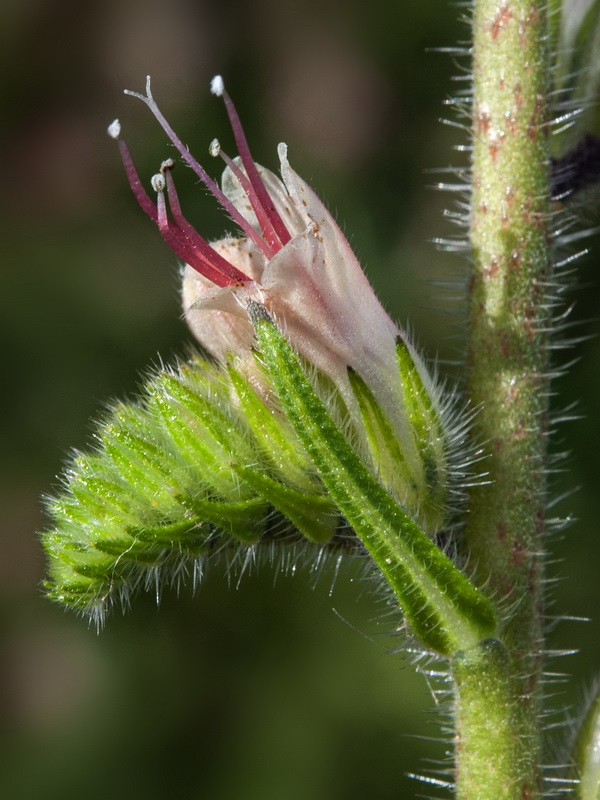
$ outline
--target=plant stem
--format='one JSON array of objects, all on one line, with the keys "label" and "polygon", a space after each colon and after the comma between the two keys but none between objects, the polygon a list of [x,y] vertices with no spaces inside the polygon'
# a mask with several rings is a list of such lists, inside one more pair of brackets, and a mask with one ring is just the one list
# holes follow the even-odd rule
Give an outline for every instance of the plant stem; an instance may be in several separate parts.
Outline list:
[{"label": "plant stem", "polygon": [[[475,434],[486,447],[490,484],[472,490],[463,547],[477,583],[499,602],[506,618],[500,634],[506,649],[505,668],[483,648],[463,655],[455,671],[457,694],[457,798],[485,800],[538,797],[540,790],[540,680],[542,645],[542,540],[544,512],[548,384],[548,288],[550,266],[548,223],[549,195],[547,86],[549,61],[547,52],[545,0],[474,0],[474,69],[471,235],[470,334],[468,353],[468,395],[479,409]],[[489,684],[497,691],[482,691]],[[504,724],[491,724],[499,716]]]}]

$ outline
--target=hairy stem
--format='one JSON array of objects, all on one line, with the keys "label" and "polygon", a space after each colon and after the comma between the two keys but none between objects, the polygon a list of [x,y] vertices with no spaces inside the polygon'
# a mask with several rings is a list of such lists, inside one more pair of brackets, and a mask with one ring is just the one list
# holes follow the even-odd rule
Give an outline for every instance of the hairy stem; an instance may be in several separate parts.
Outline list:
[{"label": "hairy stem", "polygon": [[[506,618],[500,635],[507,649],[505,669],[499,673],[497,659],[471,653],[457,670],[457,797],[468,799],[531,798],[540,795],[539,685],[542,641],[541,538],[543,531],[548,390],[547,289],[550,276],[549,237],[547,229],[549,198],[547,85],[549,60],[547,55],[545,0],[474,0],[474,76],[471,235],[472,256],[468,392],[473,403],[481,408],[476,421],[476,434],[488,450],[489,485],[472,490],[464,543],[466,555],[480,585],[501,604]],[[471,690],[498,680],[501,673],[504,686],[497,693]],[[503,713],[504,725],[491,726],[486,720]],[[489,770],[489,758],[494,758],[495,769]],[[464,714],[467,694],[470,711]]]}]

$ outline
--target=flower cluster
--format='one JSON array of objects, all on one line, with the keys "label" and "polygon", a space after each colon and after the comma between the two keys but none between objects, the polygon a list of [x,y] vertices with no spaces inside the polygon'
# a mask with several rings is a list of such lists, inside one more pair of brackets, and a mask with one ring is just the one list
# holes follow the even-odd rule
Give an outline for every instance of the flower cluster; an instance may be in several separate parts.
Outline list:
[{"label": "flower cluster", "polygon": [[432,532],[443,525],[451,480],[451,454],[465,431],[448,422],[448,406],[407,337],[384,311],[343,233],[313,190],[290,168],[285,144],[278,147],[282,180],[254,162],[237,111],[219,75],[212,80],[211,91],[224,100],[239,155],[232,160],[214,139],[209,151],[226,162],[220,188],[171,128],[152,96],[149,78],[145,95],[129,92],[146,103],[184,160],[240,229],[240,235],[209,244],[183,216],[172,175],[173,160],[164,161],[151,183],[157,198],[153,201],[143,187],[116,120],[108,130],[118,143],[128,180],[141,207],[157,225],[163,238],[185,263],[182,294],[185,317],[194,335],[215,358],[223,362],[233,354],[240,369],[260,387],[261,379],[253,353],[253,328],[246,309],[251,301],[264,305],[283,330],[294,350],[335,388],[336,402],[346,411],[357,446],[371,462],[373,471],[398,500],[412,509]]},{"label": "flower cluster", "polygon": [[285,144],[278,147],[282,179],[254,163],[237,112],[219,77],[213,80],[212,91],[224,99],[239,155],[232,160],[214,140],[210,152],[226,162],[220,188],[177,137],[147,89],[143,99],[182,156],[240,229],[240,233],[209,244],[184,217],[172,176],[173,160],[164,161],[151,182],[154,199],[143,187],[117,120],[108,129],[118,144],[134,196],[183,263],[183,302],[186,322],[212,358],[199,357],[151,376],[136,403],[115,405],[97,429],[95,451],[74,456],[64,476],[63,492],[46,503],[54,526],[42,535],[49,560],[48,594],[59,602],[88,614],[100,624],[108,606],[120,599],[125,606],[137,586],[155,587],[190,573],[199,579],[205,564],[221,557],[243,569],[261,556],[282,555],[282,565],[297,565],[299,552],[317,570],[328,553],[370,555],[397,599],[414,634],[431,650],[447,656],[493,634],[497,622],[493,608],[437,544],[445,539],[453,490],[458,487],[464,465],[457,461],[465,431],[409,341],[384,311],[343,234],[315,193],[289,166]]}]

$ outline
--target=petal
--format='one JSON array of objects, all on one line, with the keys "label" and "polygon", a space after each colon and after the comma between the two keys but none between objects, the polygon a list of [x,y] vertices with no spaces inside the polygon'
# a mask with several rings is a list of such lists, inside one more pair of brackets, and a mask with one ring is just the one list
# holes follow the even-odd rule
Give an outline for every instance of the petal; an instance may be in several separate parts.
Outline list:
[{"label": "petal", "polygon": [[[229,353],[249,350],[252,343],[252,329],[245,310],[249,298],[257,299],[257,287],[255,283],[249,284],[248,288],[241,286],[218,287],[187,264],[183,271],[182,300],[184,316],[193,334],[210,353],[217,358],[222,359]],[[212,244],[213,248],[228,261],[255,281],[259,282],[267,260],[247,238],[228,237]]]},{"label": "petal", "polygon": [[294,348],[305,358],[334,381],[354,418],[358,421],[359,411],[348,378],[347,367],[352,366],[369,386],[402,440],[408,425],[403,407],[396,356],[396,339],[401,333],[382,308],[349,247],[336,226],[322,225],[317,232],[309,230],[294,239],[270,261],[263,274],[262,283],[266,303]]}]

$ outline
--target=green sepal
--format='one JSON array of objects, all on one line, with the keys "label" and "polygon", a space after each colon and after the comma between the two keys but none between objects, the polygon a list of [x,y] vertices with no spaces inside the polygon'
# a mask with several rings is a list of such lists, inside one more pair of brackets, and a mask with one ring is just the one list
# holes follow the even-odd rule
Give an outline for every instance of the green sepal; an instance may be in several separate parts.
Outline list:
[{"label": "green sepal", "polygon": [[348,367],[348,378],[359,408],[364,429],[373,461],[374,471],[383,485],[406,507],[410,509],[418,508],[420,495],[424,487],[419,485],[419,480],[403,453],[398,440],[389,421],[368,386],[355,370]]},{"label": "green sepal", "polygon": [[[49,579],[45,586],[50,597],[101,619],[107,605],[121,598],[124,602],[137,587],[178,574],[183,564],[260,542],[274,513],[280,513],[276,536],[284,541],[297,542],[301,532],[308,540],[327,544],[334,536],[339,517],[293,429],[281,412],[274,413],[271,404],[256,393],[241,375],[198,359],[173,371],[163,371],[149,381],[137,405],[117,404],[96,430],[97,451],[76,456],[66,471],[62,493],[46,502],[54,527],[41,535],[49,560]],[[284,535],[296,531],[295,539]]]},{"label": "green sepal", "polygon": [[139,435],[138,428],[142,425],[135,410],[121,406],[115,413],[111,422],[106,425],[102,432],[101,440],[104,452],[124,481],[144,500],[148,503],[148,507],[173,508],[178,504],[174,497],[180,464],[171,454],[164,445],[149,440],[147,436]]},{"label": "green sepal", "polygon": [[257,394],[249,383],[233,366],[229,364],[228,372],[245,418],[266,458],[279,475],[292,486],[312,488],[314,481],[312,464],[306,455],[295,433],[285,418],[268,406],[266,402]]},{"label": "green sepal", "polygon": [[202,517],[192,517],[173,522],[169,522],[162,524],[142,526],[132,526],[126,528],[126,533],[141,545],[156,544],[162,547],[176,545],[181,548],[188,549],[191,541],[204,542],[209,538],[211,526]]},{"label": "green sepal", "polygon": [[374,559],[393,590],[415,635],[429,648],[449,657],[458,650],[472,647],[495,632],[497,623],[493,605],[444,554],[374,478],[349,444],[315,391],[298,358],[263,306],[253,303],[248,307],[261,353],[261,360],[276,392],[280,405],[312,460],[332,498]]},{"label": "green sepal", "polygon": [[574,765],[574,779],[578,780],[575,792],[576,800],[600,800],[600,686],[598,686],[595,693],[591,698],[580,723],[580,727],[576,738],[571,760]]},{"label": "green sepal", "polygon": [[239,479],[231,469],[230,462],[253,463],[255,456],[245,437],[237,430],[233,421],[220,409],[185,385],[182,381],[171,375],[162,373],[151,387],[150,406],[157,414],[174,446],[198,481],[209,487],[223,497],[229,499],[248,496],[250,492],[240,485]]},{"label": "green sepal", "polygon": [[447,499],[448,466],[447,461],[448,440],[441,416],[432,399],[432,389],[425,386],[421,373],[418,369],[408,345],[402,337],[396,339],[396,354],[401,377],[404,406],[422,471],[422,502],[425,506],[423,514],[435,532],[443,523],[443,512]]},{"label": "green sepal", "polygon": [[[110,520],[111,525],[124,526],[140,520],[135,510],[139,507],[139,501],[135,502],[134,496],[127,485],[120,482],[116,475],[112,476],[106,469],[105,463],[97,456],[81,456],[75,463],[76,471],[69,484],[70,492],[52,501],[48,509],[56,520],[69,527],[73,526],[85,532],[92,519]],[[96,475],[93,467],[98,464]]]},{"label": "green sepal", "polygon": [[259,541],[264,530],[265,524],[269,510],[269,505],[265,498],[258,497],[247,500],[227,502],[196,498],[185,498],[179,497],[180,501],[194,512],[199,520],[209,522],[243,542],[250,543]]},{"label": "green sepal", "polygon": [[400,336],[397,340],[397,359],[401,382],[402,399],[407,421],[404,437],[401,442],[370,388],[354,369],[348,367],[348,378],[357,402],[373,462],[374,474],[408,512],[415,516],[430,535],[444,528],[446,508],[448,470],[447,463],[447,439],[442,420],[431,398],[431,390],[426,387],[411,352]]},{"label": "green sepal", "polygon": [[260,495],[268,500],[271,505],[279,511],[310,541],[318,543],[327,543],[335,533],[339,520],[337,509],[330,499],[326,496],[300,491],[284,485],[269,477],[264,473],[250,468],[234,465],[236,472]]},{"label": "green sepal", "polygon": [[99,540],[94,546],[97,550],[120,559],[137,563],[140,559],[145,560],[155,559],[157,547],[162,548],[172,546],[176,542],[179,551],[192,556],[200,555],[207,550],[210,539],[205,530],[195,521],[188,521],[160,527],[135,530],[131,532],[132,540],[128,540],[124,538],[115,538]]}]

